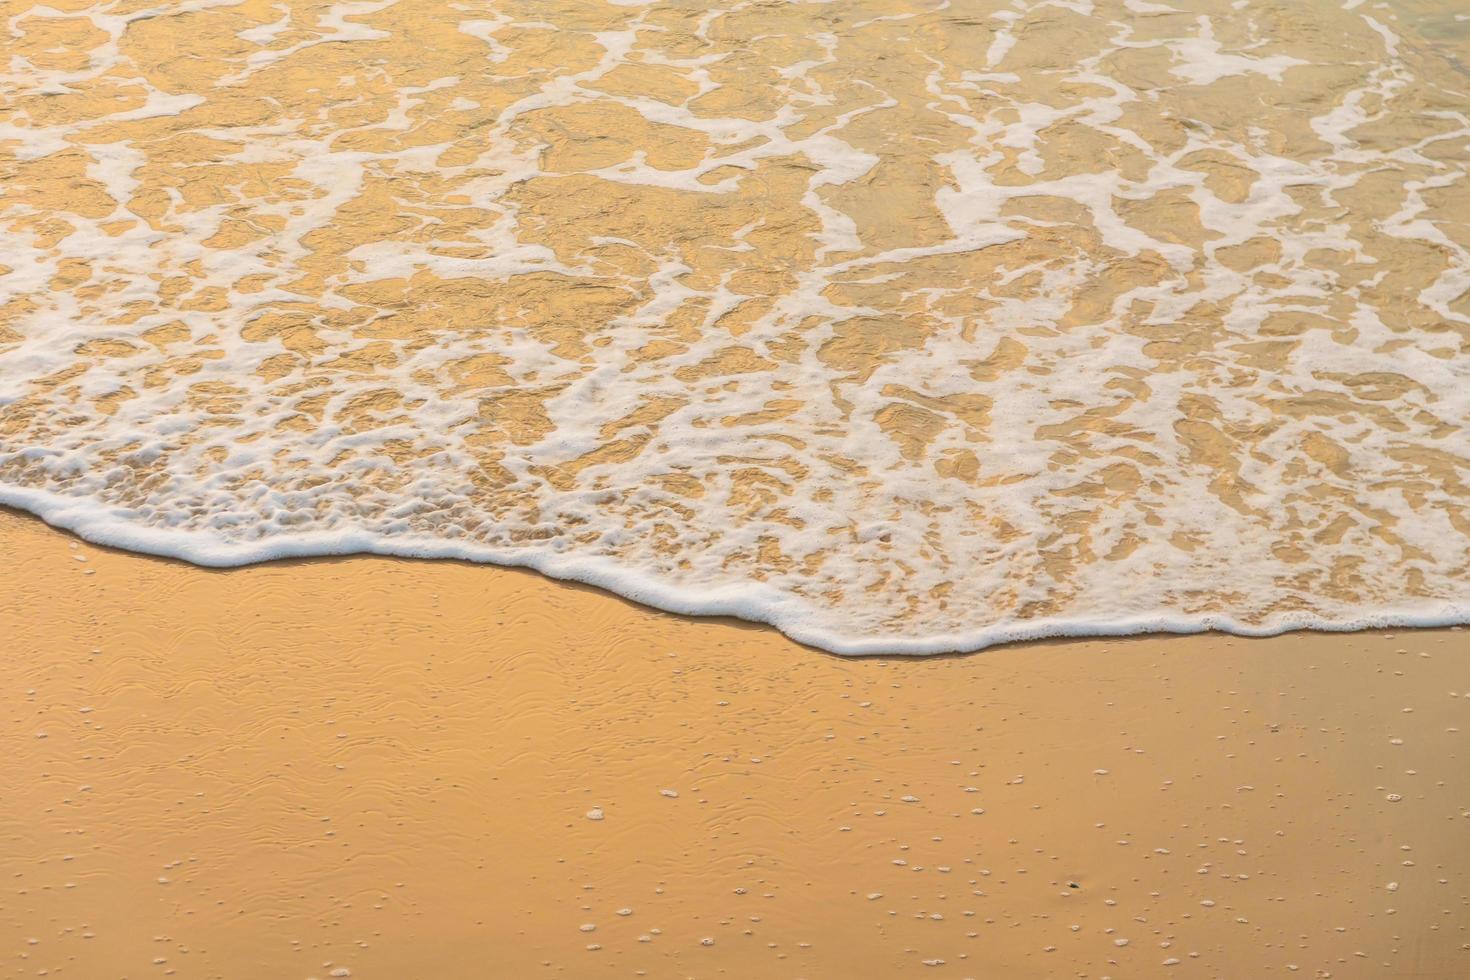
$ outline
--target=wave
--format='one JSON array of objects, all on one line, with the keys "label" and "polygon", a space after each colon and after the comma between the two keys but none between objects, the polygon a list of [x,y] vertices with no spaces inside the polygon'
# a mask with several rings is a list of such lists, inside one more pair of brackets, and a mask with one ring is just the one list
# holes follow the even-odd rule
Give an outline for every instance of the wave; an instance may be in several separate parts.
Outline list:
[{"label": "wave", "polygon": [[0,499],[100,543],[212,565],[357,552],[522,565],[682,614],[740,616],[837,653],[939,653],[1034,637],[1222,630],[1243,634],[1467,622],[1469,576],[1470,242],[1456,216],[1470,205],[1469,125],[1459,69],[1470,31],[1436,0],[1380,5],[1112,2],[783,4],[689,10],[665,4],[548,3],[532,20],[514,3],[469,12],[420,0],[252,10],[201,0],[67,17],[41,6],[18,18],[1,131],[8,245],[0,271]]}]

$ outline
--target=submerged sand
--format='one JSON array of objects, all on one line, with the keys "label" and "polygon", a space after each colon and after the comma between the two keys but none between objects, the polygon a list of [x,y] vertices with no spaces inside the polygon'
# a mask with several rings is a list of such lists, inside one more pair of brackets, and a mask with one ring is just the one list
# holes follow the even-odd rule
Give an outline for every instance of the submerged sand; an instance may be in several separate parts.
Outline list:
[{"label": "submerged sand", "polygon": [[735,621],[682,619],[528,573],[462,564],[362,558],[275,564],[221,572],[96,548],[11,511],[0,513],[0,627],[7,747],[0,759],[0,938],[12,976],[363,977],[878,977],[1185,976],[1458,977],[1470,974],[1470,634],[1458,630],[1241,639],[1217,635],[1029,644],[956,659],[836,659]]},{"label": "submerged sand", "polygon": [[1261,634],[1292,626],[1470,623],[1470,370],[1470,27],[1465,0],[848,0],[837,2],[315,0],[9,0],[0,100],[0,222],[0,500],[110,544],[217,565],[352,550],[526,564],[677,612],[736,614],[837,653],[972,651],[1002,640],[1225,624]]}]

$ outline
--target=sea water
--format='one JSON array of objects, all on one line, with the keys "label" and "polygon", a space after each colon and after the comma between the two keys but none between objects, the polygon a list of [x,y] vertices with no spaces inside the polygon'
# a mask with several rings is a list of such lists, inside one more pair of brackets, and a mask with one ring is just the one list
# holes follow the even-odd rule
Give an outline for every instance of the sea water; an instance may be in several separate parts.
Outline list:
[{"label": "sea water", "polygon": [[213,565],[360,552],[525,565],[682,613],[740,615],[837,653],[933,653],[1026,637],[1218,628],[1244,632],[1470,622],[1470,18],[1457,0],[855,0],[839,2],[124,0],[99,4],[18,1],[6,7],[0,92],[0,499],[97,542]]}]

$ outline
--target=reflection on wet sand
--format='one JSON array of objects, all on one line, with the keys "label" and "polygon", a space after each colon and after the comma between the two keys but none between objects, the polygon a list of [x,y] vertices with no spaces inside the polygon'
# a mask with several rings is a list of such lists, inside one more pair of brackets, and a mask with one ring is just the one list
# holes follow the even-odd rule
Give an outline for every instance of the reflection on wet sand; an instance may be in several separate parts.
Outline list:
[{"label": "reflection on wet sand", "polygon": [[972,657],[884,660],[829,657],[737,622],[685,620],[526,573],[454,563],[355,558],[217,572],[80,545],[30,519],[0,512],[3,722],[10,737],[0,764],[0,939],[10,977],[358,977],[1210,977],[1457,978],[1470,974],[1470,785],[1464,743],[1470,732],[1469,634],[1459,631],[1076,641],[995,649]]}]

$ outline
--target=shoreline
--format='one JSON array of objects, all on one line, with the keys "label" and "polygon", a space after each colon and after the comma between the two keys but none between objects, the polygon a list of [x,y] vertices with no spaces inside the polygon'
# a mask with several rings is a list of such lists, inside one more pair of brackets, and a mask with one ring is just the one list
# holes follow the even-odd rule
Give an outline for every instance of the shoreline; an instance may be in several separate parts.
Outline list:
[{"label": "shoreline", "polygon": [[0,511],[2,631],[13,652],[1,662],[13,748],[0,767],[12,795],[0,869],[14,888],[0,904],[0,928],[22,974],[405,977],[690,975],[1003,976],[1462,975],[1470,965],[1467,734],[1470,730],[1470,633],[1459,629],[1242,638],[1219,635],[1035,642],[964,656],[880,659],[818,655],[761,626],[664,614],[600,591],[479,565],[358,558],[276,563],[220,572],[83,544],[29,516]]},{"label": "shoreline", "polygon": [[1116,639],[1147,636],[1189,636],[1214,633],[1245,638],[1268,638],[1300,632],[1335,634],[1391,629],[1438,629],[1470,625],[1470,598],[1463,606],[1437,601],[1423,609],[1382,612],[1347,620],[1330,620],[1307,614],[1279,614],[1260,626],[1243,623],[1226,614],[1134,616],[1104,623],[1060,617],[1043,617],[1008,626],[991,625],[959,636],[949,634],[913,639],[854,639],[801,625],[802,610],[793,606],[793,597],[755,581],[721,589],[690,591],[599,556],[545,554],[407,535],[386,537],[365,532],[298,534],[248,545],[208,540],[203,532],[138,527],[113,516],[98,516],[100,505],[32,488],[0,486],[0,512],[20,513],[95,546],[217,570],[329,558],[373,557],[412,561],[446,561],[532,572],[556,583],[589,587],[661,613],[700,619],[730,618],[773,629],[796,644],[845,657],[921,657],[976,654],[999,646],[1071,639]]}]

